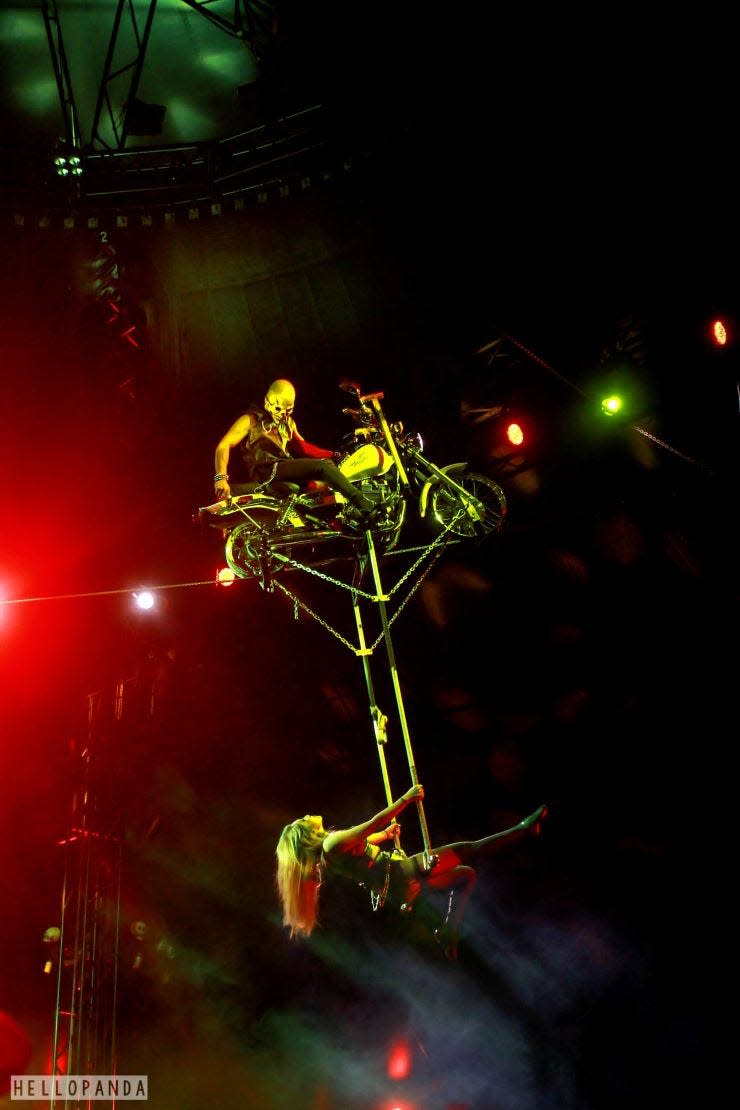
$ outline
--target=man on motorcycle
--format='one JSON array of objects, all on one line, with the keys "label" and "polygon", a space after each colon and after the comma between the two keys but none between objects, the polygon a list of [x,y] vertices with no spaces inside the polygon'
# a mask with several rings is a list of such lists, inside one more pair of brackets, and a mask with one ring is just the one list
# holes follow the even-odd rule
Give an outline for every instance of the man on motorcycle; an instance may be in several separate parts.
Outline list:
[{"label": "man on motorcycle", "polygon": [[262,406],[251,407],[239,417],[219,441],[215,450],[214,486],[217,499],[223,500],[244,491],[242,482],[231,485],[227,469],[232,449],[239,448],[246,479],[250,483],[276,481],[291,482],[301,484],[311,481],[322,482],[342,494],[354,511],[348,514],[348,522],[361,527],[369,526],[374,504],[364,496],[341,471],[334,461],[334,452],[309,443],[299,432],[293,414],[296,393],[293,384],[285,379],[277,379],[269,386]]}]

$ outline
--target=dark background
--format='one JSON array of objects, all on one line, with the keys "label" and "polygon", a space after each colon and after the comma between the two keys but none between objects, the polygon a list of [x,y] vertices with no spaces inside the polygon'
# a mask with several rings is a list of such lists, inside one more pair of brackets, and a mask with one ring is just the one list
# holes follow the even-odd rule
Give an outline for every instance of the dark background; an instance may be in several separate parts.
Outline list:
[{"label": "dark background", "polygon": [[[102,214],[120,266],[119,294],[142,345],[134,349],[108,324],[90,275],[102,241],[79,203],[33,208],[5,201],[2,260],[2,651],[2,971],[0,1007],[28,1030],[40,1072],[56,1006],[41,934],[59,918],[66,837],[88,745],[100,825],[123,839],[122,966],[118,1015],[121,1073],[148,1073],[153,1106],[379,1107],[588,1110],[710,1100],[714,1079],[712,1006],[723,958],[735,645],[737,350],[710,345],[705,327],[715,312],[736,323],[735,220],[725,162],[721,82],[686,80],[680,31],[653,45],[635,25],[586,29],[582,48],[564,27],[485,26],[470,13],[431,27],[408,11],[401,27],[376,11],[352,25],[326,4],[302,20],[289,6],[284,61],[298,86],[316,88],[331,109],[337,133],[357,141],[354,168],[306,191],[191,221],[181,207],[167,226],[161,204],[144,227],[139,206]],[[325,625],[355,640],[349,595],[318,580],[291,577],[290,588],[325,621],[322,626],[252,580],[216,588],[221,545],[191,523],[192,510],[210,500],[213,446],[229,423],[279,375],[296,383],[298,424],[309,440],[336,447],[347,429],[338,382],[347,375],[384,394],[387,414],[422,432],[429,457],[441,464],[465,458],[503,483],[511,510],[501,536],[451,548],[422,581],[392,626],[395,656],[433,843],[505,828],[545,801],[551,811],[541,836],[483,867],[456,965],[446,963],[431,938],[432,918],[371,912],[362,892],[325,891],[321,928],[304,944],[286,939],[273,886],[274,843],[285,821],[312,811],[341,826],[385,804],[360,662]],[[533,435],[516,467],[501,458],[496,420],[473,423],[468,408],[500,405],[522,412]],[[388,761],[396,795],[409,781],[384,650],[371,658],[379,705],[390,715]],[[636,408],[619,424],[597,413],[601,382],[625,361]],[[384,1072],[390,1044],[402,1035],[413,1049],[414,1073],[397,1088]],[[158,586],[155,612],[132,612],[130,591]],[[135,971],[131,921],[150,925],[142,966]],[[403,820],[406,851],[422,846],[412,810]],[[394,586],[408,564],[388,556],[380,571]]]}]

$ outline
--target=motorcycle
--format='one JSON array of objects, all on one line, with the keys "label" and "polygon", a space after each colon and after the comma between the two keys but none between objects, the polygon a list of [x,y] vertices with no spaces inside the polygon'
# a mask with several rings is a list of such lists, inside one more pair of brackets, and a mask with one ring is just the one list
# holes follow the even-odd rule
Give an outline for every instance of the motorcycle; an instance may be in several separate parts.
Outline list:
[{"label": "motorcycle", "polygon": [[[344,438],[337,465],[374,505],[369,531],[376,549],[382,554],[392,552],[409,523],[409,508],[431,540],[445,533],[457,539],[481,538],[501,531],[507,514],[507,501],[502,487],[490,478],[469,470],[466,461],[439,467],[424,456],[421,435],[407,432],[400,422],[389,423],[382,406],[384,392],[363,393],[357,382],[343,381],[339,387],[354,397],[354,405],[341,410],[352,418],[356,427]],[[194,519],[222,530],[227,564],[238,578],[259,578],[264,584],[285,569],[302,565],[316,567],[350,556],[367,544],[367,533],[357,527],[351,507],[341,493],[310,483],[313,488],[303,489],[292,483],[269,481],[237,486],[230,499],[200,507]]]}]

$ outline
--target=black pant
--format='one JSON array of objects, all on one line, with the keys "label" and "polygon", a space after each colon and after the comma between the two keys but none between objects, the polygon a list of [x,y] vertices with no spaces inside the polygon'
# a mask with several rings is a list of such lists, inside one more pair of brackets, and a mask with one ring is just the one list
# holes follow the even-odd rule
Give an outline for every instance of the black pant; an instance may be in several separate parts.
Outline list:
[{"label": "black pant", "polygon": [[274,480],[300,483],[312,480],[323,482],[342,494],[351,504],[363,510],[370,508],[371,504],[362,494],[342,473],[333,461],[328,459],[299,458],[301,459],[277,460]]}]

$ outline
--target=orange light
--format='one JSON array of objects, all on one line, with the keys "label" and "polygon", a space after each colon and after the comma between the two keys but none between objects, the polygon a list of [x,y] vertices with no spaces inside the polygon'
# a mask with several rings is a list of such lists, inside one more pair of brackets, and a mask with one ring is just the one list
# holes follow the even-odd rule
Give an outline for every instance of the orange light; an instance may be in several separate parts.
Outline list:
[{"label": "orange light", "polygon": [[524,432],[520,424],[516,422],[509,422],[506,427],[506,439],[514,446],[519,446],[523,444],[524,440]]},{"label": "orange light", "polygon": [[713,341],[717,346],[726,346],[728,341],[728,335],[725,323],[720,319],[714,319],[710,325],[710,334]]}]

